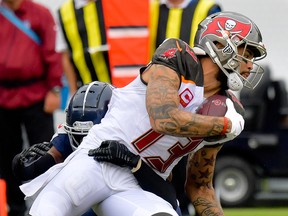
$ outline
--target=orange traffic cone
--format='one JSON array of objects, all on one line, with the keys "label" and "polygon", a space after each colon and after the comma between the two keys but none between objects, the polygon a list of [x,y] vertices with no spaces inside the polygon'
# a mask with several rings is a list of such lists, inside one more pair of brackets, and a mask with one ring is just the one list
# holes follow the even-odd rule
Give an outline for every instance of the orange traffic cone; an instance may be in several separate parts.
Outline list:
[{"label": "orange traffic cone", "polygon": [[7,210],[7,206],[6,191],[6,182],[2,179],[0,179],[0,216],[6,216],[8,215]]}]

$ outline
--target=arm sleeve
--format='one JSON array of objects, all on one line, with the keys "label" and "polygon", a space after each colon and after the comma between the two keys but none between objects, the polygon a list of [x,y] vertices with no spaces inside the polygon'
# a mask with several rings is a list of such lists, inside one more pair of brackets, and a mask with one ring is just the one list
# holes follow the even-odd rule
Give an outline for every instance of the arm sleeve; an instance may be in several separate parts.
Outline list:
[{"label": "arm sleeve", "polygon": [[54,136],[51,141],[50,141],[55,148],[60,152],[64,159],[65,158],[73,152],[73,150],[71,146],[69,138],[67,134],[63,134],[59,133],[61,134],[57,134],[57,136]]}]

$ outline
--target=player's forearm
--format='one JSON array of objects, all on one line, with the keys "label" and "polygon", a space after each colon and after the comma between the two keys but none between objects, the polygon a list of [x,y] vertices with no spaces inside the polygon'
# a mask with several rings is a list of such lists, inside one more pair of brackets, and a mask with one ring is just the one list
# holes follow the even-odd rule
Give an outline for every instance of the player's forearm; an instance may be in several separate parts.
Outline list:
[{"label": "player's forearm", "polygon": [[[186,180],[185,188],[186,190],[186,194],[187,194],[197,213],[198,213],[197,216],[223,216],[224,214],[221,206],[216,196],[215,191],[212,185],[212,182],[207,179],[203,178],[200,179],[203,179],[198,181],[197,179],[191,180]],[[201,176],[208,175],[208,169],[206,172],[202,172]]]},{"label": "player's forearm", "polygon": [[187,166],[187,172],[185,186],[186,193],[190,199],[196,210],[199,216],[220,216],[224,215],[222,208],[215,194],[215,191],[213,187],[213,175],[215,167],[216,157],[218,152],[223,146],[219,145],[217,146],[209,147],[205,147],[201,149],[194,154],[190,154],[188,157]]},{"label": "player's forearm", "polygon": [[[222,134],[225,127],[224,117],[218,117],[206,116],[185,112],[180,111],[175,109],[173,112],[171,110],[169,116],[165,119],[161,117],[155,120],[155,125],[158,131],[158,132],[175,136],[199,137],[203,137],[216,136]],[[226,127],[225,132],[230,132],[231,128],[231,123],[229,120]]]},{"label": "player's forearm", "polygon": [[224,216],[224,213],[222,208],[216,197],[213,189],[209,189],[207,190],[203,190],[203,193],[199,194],[198,195],[194,194],[190,196],[191,201],[196,211],[199,216]]},{"label": "player's forearm", "polygon": [[162,66],[153,65],[148,72],[150,71],[149,82],[147,86],[146,106],[152,128],[157,132],[174,136],[201,137],[205,137],[219,135],[225,131],[225,133],[230,132],[231,128],[231,123],[229,120],[226,124],[223,117],[216,117],[193,114],[193,113],[178,109],[180,103],[178,90],[180,82],[178,75],[172,69]]}]

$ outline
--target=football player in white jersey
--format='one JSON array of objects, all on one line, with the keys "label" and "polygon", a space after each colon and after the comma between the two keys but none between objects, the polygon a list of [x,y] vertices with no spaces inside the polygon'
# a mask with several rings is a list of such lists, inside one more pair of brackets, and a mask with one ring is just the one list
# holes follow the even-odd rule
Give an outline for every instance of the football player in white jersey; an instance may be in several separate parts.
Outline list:
[{"label": "football player in white jersey", "polygon": [[[227,112],[225,117],[218,117],[195,114],[197,108],[205,98],[228,89],[239,90],[244,86],[254,89],[263,74],[263,69],[255,61],[266,57],[266,50],[263,45],[261,33],[253,21],[243,15],[232,12],[221,12],[208,17],[200,23],[195,40],[195,47],[191,48],[184,41],[177,39],[167,39],[156,51],[150,63],[140,70],[140,74],[129,85],[114,90],[109,104],[109,108],[101,123],[93,126],[78,148],[62,163],[56,165],[40,176],[28,183],[21,186],[22,191],[29,197],[37,197],[28,213],[33,216],[57,215],[80,215],[92,206],[96,205],[97,214],[106,216],[125,215],[177,215],[170,204],[163,199],[142,189],[131,172],[127,167],[120,167],[110,163],[98,162],[88,155],[89,150],[99,147],[104,140],[116,140],[122,143],[133,153],[137,155],[161,177],[165,180],[173,168],[184,155],[195,154],[192,160],[189,160],[187,191],[197,211],[203,215],[224,215],[210,182],[193,182],[198,167],[197,162],[203,157],[210,156],[212,164],[218,148],[204,148],[206,152],[200,151],[203,146],[214,146],[213,142],[204,142],[203,138],[222,134],[227,137],[216,143],[222,143],[233,139],[240,134],[244,126],[244,119],[235,109],[231,100],[227,99]],[[209,170],[202,176],[209,176]],[[104,204],[111,199],[110,205]]]},{"label": "football player in white jersey", "polygon": [[[112,94],[113,86],[107,83],[96,81],[82,86],[78,89],[69,102],[68,106],[65,111],[66,113],[66,121],[58,126],[57,131],[52,138],[50,142],[45,142],[34,145],[18,154],[14,157],[12,167],[15,177],[21,181],[28,181],[47,171],[49,168],[57,163],[63,162],[73,151],[77,149],[84,136],[86,136],[89,130],[94,124],[98,124],[105,115],[108,109],[108,105]],[[147,166],[143,165],[137,172],[136,178],[141,186],[142,184],[144,189],[154,193],[171,203],[174,209],[176,209],[179,215],[181,215],[179,207],[177,203],[175,190],[170,182],[165,181]],[[130,152],[125,149],[122,154],[117,153],[118,158],[116,160],[129,158]],[[133,164],[138,162],[139,156],[133,155],[136,159],[129,161],[122,160],[123,164],[119,164],[120,166]],[[142,171],[149,176],[149,182],[141,176]],[[90,210],[84,214],[86,216],[97,215]]]}]

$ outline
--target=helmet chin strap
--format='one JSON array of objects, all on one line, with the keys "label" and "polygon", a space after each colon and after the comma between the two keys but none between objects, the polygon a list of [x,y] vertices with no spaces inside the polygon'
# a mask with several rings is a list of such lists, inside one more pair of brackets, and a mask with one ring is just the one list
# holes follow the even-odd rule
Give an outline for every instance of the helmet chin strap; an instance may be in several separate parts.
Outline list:
[{"label": "helmet chin strap", "polygon": [[219,59],[209,43],[210,42],[206,42],[206,45],[210,52],[210,56],[214,62],[215,62],[224,73],[227,77],[227,84],[229,89],[233,91],[240,91],[243,87],[243,83],[241,79],[237,74],[236,72],[229,73],[222,65],[219,60]]},{"label": "helmet chin strap", "polygon": [[227,84],[230,90],[231,89],[233,91],[240,91],[243,87],[243,83],[241,79],[237,74],[236,72],[231,72],[233,73],[228,74]]}]

